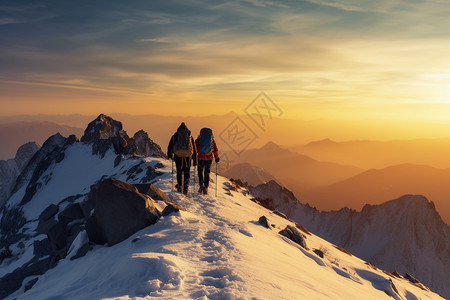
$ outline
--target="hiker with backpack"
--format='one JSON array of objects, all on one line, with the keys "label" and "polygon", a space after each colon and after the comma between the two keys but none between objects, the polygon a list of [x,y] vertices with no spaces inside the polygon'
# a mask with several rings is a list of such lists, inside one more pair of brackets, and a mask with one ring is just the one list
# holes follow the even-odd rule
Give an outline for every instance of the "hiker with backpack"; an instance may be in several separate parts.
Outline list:
[{"label": "hiker with backpack", "polygon": [[194,140],[189,129],[187,127],[183,121],[171,138],[169,143],[168,150],[168,157],[174,161],[176,165],[177,179],[177,183],[176,187],[178,192],[181,192],[187,196],[190,178],[191,159],[195,167],[197,164],[197,153],[196,149],[194,145]]},{"label": "hiker with backpack", "polygon": [[207,128],[201,129],[199,137],[195,140],[195,144],[198,155],[198,171],[199,183],[200,187],[199,189],[199,193],[207,194],[208,192],[210,170],[212,162],[214,156],[216,164],[220,160],[219,158],[218,149],[211,129]]}]

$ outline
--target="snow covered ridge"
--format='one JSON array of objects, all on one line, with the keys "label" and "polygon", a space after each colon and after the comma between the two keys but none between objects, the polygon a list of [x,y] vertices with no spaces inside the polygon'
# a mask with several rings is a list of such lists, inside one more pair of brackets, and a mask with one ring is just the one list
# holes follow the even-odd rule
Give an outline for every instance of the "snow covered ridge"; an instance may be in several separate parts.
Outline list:
[{"label": "snow covered ridge", "polygon": [[[75,136],[65,138],[58,134],[51,136],[27,163],[17,180],[11,196],[0,211],[0,248],[2,265],[9,265],[0,274],[0,299],[21,286],[23,279],[31,275],[37,275],[56,265],[58,261],[68,255],[72,243],[85,228],[91,212],[94,207],[91,193],[103,179],[113,177],[137,183],[149,182],[161,174],[157,169],[161,164],[147,163],[143,158],[135,155],[143,154],[164,157],[164,154],[159,146],[153,143],[143,131],[138,132],[139,138],[139,145],[122,130],[121,123],[101,114],[86,130],[90,134],[82,137],[81,144]],[[84,247],[85,252],[90,247]]]},{"label": "snow covered ridge", "polygon": [[[104,134],[103,138],[81,143],[74,137],[52,136],[41,148],[23,171],[14,192],[0,212],[0,249],[9,248],[0,254],[0,299],[121,299],[158,297],[167,299],[372,299],[443,299],[414,280],[386,273],[343,251],[292,222],[268,210],[252,201],[253,196],[234,182],[219,176],[217,184],[218,197],[191,194],[187,197],[171,191],[171,163],[163,157],[147,157],[123,153],[131,143],[119,129],[116,135]],[[116,201],[119,196],[124,200],[134,196],[147,217],[158,214],[158,222],[126,237],[108,241],[108,236],[102,236],[110,246],[92,243],[92,233],[86,220],[102,221],[101,212],[89,199],[111,199],[111,206],[125,203]],[[96,124],[110,121],[104,116]],[[113,127],[102,125],[99,130],[108,130]],[[112,210],[122,213],[127,207]],[[211,183],[211,190],[216,189],[216,183]]]},{"label": "snow covered ridge", "polygon": [[411,274],[433,290],[450,298],[450,227],[441,219],[433,204],[424,197],[419,195],[407,195],[380,205],[367,205],[359,212],[345,208],[338,211],[324,212],[319,211],[306,204],[301,204],[291,193],[273,181],[250,189],[261,205],[284,213],[291,219],[300,223],[316,234],[330,242],[346,249],[352,253],[380,268],[403,274]]}]

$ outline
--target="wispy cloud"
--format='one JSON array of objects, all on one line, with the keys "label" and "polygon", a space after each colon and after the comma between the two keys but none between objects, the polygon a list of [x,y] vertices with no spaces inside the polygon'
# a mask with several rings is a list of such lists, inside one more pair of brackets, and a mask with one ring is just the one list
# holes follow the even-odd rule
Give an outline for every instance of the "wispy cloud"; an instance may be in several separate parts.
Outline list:
[{"label": "wispy cloud", "polygon": [[147,38],[137,39],[136,42],[141,42],[145,43],[149,42],[158,43],[169,43],[174,42],[173,40],[168,37],[162,37],[158,38]]},{"label": "wispy cloud", "polygon": [[[74,3],[68,8],[56,2],[45,9],[7,9],[6,15],[0,18],[0,24],[16,24],[23,18],[23,25],[4,30],[0,36],[0,75],[3,82],[21,86],[46,87],[50,91],[68,90],[67,94],[77,91],[90,91],[110,97],[112,93],[173,99],[210,97],[216,94],[229,95],[249,94],[256,90],[276,91],[292,101],[376,101],[437,98],[438,94],[431,96],[426,88],[432,84],[434,89],[444,89],[446,82],[425,74],[447,74],[450,63],[447,53],[450,46],[449,32],[450,22],[444,16],[449,6],[440,0],[428,0],[412,3],[399,0],[373,2],[364,0],[314,0],[275,2],[261,0],[209,1],[144,1],[139,8],[113,0],[107,8],[93,3],[89,10]],[[37,27],[26,22],[44,16],[48,18]],[[423,18],[417,18],[420,10]],[[442,23],[432,22],[440,18]],[[432,8],[426,5],[433,1]]]}]

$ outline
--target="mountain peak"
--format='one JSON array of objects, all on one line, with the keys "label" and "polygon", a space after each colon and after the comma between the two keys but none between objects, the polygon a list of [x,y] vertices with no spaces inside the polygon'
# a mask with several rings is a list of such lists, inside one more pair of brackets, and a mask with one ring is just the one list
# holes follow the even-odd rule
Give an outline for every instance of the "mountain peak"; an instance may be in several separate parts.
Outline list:
[{"label": "mountain peak", "polygon": [[40,147],[37,143],[33,142],[29,142],[19,147],[16,153],[15,159],[19,164],[19,162],[24,163],[24,162],[29,160],[40,148]]},{"label": "mountain peak", "polygon": [[89,123],[85,131],[81,141],[86,143],[118,136],[122,129],[122,123],[119,121],[117,121],[110,117],[103,114],[100,114],[96,119]]},{"label": "mountain peak", "polygon": [[321,140],[315,141],[313,141],[307,144],[306,143],[306,147],[326,146],[330,146],[338,144],[338,143],[328,138],[326,138]]},{"label": "mountain peak", "polygon": [[265,145],[260,148],[260,150],[271,151],[280,151],[284,149],[280,147],[280,146],[272,141],[267,142]]},{"label": "mountain peak", "polygon": [[416,217],[425,213],[431,211],[435,214],[441,219],[437,211],[433,202],[428,200],[425,196],[421,195],[406,194],[396,199],[377,205],[373,205],[367,204],[363,207],[362,212],[363,213],[374,208],[384,209],[386,210],[395,211],[399,213],[412,215]]}]

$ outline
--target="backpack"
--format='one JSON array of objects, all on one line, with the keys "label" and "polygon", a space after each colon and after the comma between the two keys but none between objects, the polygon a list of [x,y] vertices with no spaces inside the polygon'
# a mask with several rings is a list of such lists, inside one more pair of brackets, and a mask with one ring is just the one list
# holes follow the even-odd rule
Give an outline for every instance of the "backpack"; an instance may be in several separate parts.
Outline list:
[{"label": "backpack", "polygon": [[193,154],[193,146],[191,137],[190,132],[188,129],[184,128],[180,128],[177,132],[177,138],[175,142],[174,140],[174,145],[173,147],[175,155],[179,157],[191,157]]},{"label": "backpack", "polygon": [[207,154],[212,153],[212,143],[213,139],[212,130],[208,128],[202,128],[200,132],[199,150],[199,154]]}]

